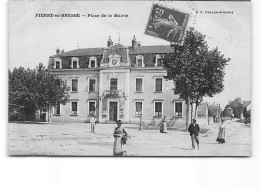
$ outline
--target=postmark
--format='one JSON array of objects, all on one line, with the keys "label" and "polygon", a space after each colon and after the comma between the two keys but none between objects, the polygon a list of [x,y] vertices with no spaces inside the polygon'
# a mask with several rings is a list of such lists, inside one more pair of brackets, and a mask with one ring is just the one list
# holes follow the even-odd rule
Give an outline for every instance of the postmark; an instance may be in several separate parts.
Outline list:
[{"label": "postmark", "polygon": [[175,44],[182,44],[182,43],[188,23],[188,22],[190,18],[190,14],[185,12],[163,6],[162,5],[154,4],[152,7],[148,21],[145,31],[145,34],[155,37],[160,38]]}]

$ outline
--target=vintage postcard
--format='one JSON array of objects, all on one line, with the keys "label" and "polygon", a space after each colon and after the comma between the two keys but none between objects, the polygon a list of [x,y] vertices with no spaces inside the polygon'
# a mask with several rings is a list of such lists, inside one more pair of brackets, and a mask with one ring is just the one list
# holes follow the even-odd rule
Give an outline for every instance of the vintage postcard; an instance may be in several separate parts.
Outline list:
[{"label": "vintage postcard", "polygon": [[9,65],[8,155],[13,156],[92,156],[139,157],[150,156],[154,157],[169,156],[251,156],[251,2],[247,1],[73,1],[24,1],[9,0]]}]

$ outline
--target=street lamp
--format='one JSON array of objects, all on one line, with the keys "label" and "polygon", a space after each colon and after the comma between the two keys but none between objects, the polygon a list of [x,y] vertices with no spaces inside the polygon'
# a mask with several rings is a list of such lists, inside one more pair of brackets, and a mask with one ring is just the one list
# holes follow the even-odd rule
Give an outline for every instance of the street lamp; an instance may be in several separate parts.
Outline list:
[{"label": "street lamp", "polygon": [[143,130],[142,125],[142,112],[140,112],[140,121],[139,130]]}]

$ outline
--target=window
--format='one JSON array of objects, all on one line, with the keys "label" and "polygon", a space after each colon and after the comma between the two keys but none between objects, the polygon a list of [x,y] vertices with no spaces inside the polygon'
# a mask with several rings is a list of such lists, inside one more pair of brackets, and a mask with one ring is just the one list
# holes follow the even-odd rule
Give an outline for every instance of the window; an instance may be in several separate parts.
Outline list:
[{"label": "window", "polygon": [[156,59],[155,66],[163,66],[163,60],[161,56],[162,55],[156,55]]},{"label": "window", "polygon": [[139,55],[137,56],[136,57],[136,67],[144,67],[143,58],[144,60],[143,56]]},{"label": "window", "polygon": [[56,69],[59,69],[60,67],[60,61],[56,61]]},{"label": "window", "polygon": [[54,106],[54,114],[56,115],[60,115],[60,103],[58,103],[58,104]]},{"label": "window", "polygon": [[143,104],[144,103],[140,101],[136,101],[135,104],[135,110],[134,115],[137,116],[142,114]]},{"label": "window", "polygon": [[73,68],[77,68],[77,61],[73,61]]},{"label": "window", "polygon": [[142,67],[142,59],[137,59],[137,67]]},{"label": "window", "polygon": [[89,116],[92,116],[90,115],[95,116],[96,104],[96,102],[94,101],[89,101]]},{"label": "window", "polygon": [[78,79],[72,79],[72,92],[78,92]]},{"label": "window", "polygon": [[162,66],[162,59],[161,58],[157,58],[157,62],[156,60],[157,64],[157,66]]},{"label": "window", "polygon": [[94,68],[97,67],[96,63],[97,65],[97,61],[96,57],[93,56],[89,58],[89,63],[88,67],[90,68]]},{"label": "window", "polygon": [[143,79],[141,78],[136,78],[136,92],[143,92]]},{"label": "window", "polygon": [[111,78],[110,81],[110,90],[117,90],[117,78]]},{"label": "window", "polygon": [[95,66],[95,60],[91,60],[91,68],[94,68]]},{"label": "window", "polygon": [[77,102],[71,102],[71,114],[73,115],[77,115]]},{"label": "window", "polygon": [[79,63],[79,58],[75,57],[74,56],[71,60],[71,67],[74,68],[78,68],[79,66],[78,67]]},{"label": "window", "polygon": [[155,109],[154,115],[157,116],[162,116],[162,102],[155,102],[154,105],[154,111]]},{"label": "window", "polygon": [[162,92],[162,78],[156,78],[155,81],[155,92]]},{"label": "window", "polygon": [[52,67],[58,69],[62,68],[62,62],[61,64],[62,60],[59,58],[55,58],[54,61],[54,67]]},{"label": "window", "polygon": [[173,115],[178,116],[183,116],[182,107],[182,102],[175,102],[175,114]]},{"label": "window", "polygon": [[95,92],[96,79],[95,81],[95,79],[89,79],[89,92]]}]

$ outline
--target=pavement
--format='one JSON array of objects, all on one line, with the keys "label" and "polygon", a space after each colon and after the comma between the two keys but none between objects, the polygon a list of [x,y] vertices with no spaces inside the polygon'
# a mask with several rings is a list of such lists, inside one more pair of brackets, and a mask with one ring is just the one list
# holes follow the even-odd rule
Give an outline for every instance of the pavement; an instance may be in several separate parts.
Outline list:
[{"label": "pavement", "polygon": [[[90,133],[90,123],[30,123],[9,123],[8,136],[8,155],[25,156],[112,156],[113,148],[113,132],[116,124],[96,124],[95,133]],[[126,148],[128,156],[250,156],[251,150],[251,130],[250,126],[243,123],[227,120],[225,124],[227,128],[226,133],[226,144],[218,144],[216,140],[218,132],[219,123],[215,123],[202,128],[203,133],[200,133],[200,149],[191,150],[191,140],[188,132],[181,130],[170,130],[167,134],[161,133],[157,130],[138,130],[138,125],[133,125],[123,124],[126,130],[131,137],[127,142]]]}]

